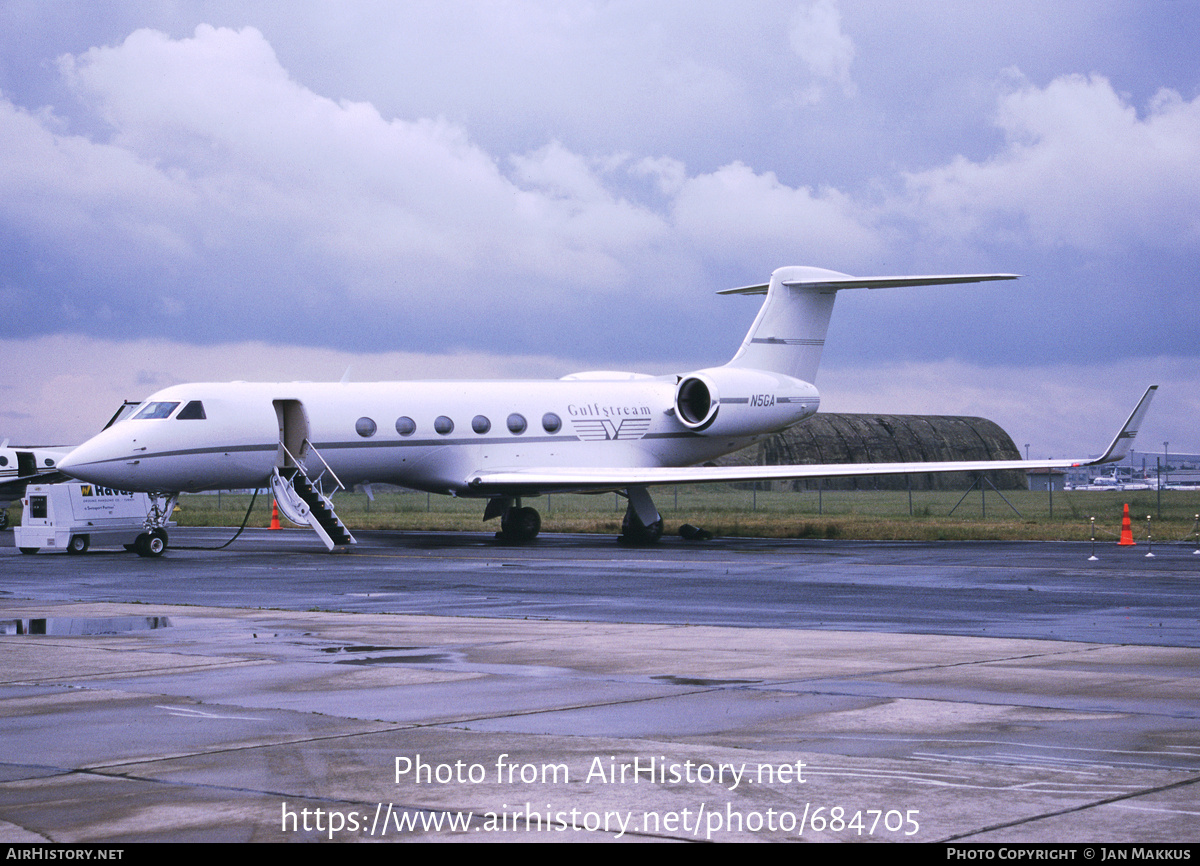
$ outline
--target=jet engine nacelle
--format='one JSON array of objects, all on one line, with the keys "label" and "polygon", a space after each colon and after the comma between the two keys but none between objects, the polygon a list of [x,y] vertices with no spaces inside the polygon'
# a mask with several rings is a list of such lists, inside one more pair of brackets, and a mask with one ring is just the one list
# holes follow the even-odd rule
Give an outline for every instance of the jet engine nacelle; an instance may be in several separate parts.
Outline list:
[{"label": "jet engine nacelle", "polygon": [[677,384],[674,401],[675,415],[684,426],[698,433],[713,436],[740,436],[776,432],[815,414],[819,406],[819,394],[812,384],[779,373],[726,366],[701,370],[682,376]]}]

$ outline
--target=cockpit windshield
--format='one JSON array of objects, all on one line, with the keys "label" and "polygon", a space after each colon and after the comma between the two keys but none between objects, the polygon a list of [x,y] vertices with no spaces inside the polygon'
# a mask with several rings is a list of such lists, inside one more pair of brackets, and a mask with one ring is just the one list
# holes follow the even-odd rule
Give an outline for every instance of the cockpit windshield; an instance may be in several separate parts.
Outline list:
[{"label": "cockpit windshield", "polygon": [[152,402],[147,404],[134,416],[133,420],[161,419],[169,416],[179,404],[178,402],[167,402]]}]

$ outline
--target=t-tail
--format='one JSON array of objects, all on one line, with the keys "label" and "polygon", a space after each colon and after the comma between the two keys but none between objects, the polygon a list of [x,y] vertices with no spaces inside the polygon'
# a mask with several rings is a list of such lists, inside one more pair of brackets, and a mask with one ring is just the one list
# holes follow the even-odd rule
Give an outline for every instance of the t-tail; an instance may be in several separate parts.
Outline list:
[{"label": "t-tail", "polygon": [[1016,279],[1015,274],[988,274],[888,277],[855,277],[834,271],[806,266],[790,266],[774,270],[769,283],[724,290],[719,294],[766,294],[766,299],[737,353],[726,366],[776,372],[810,383],[815,381],[837,290],[856,288],[880,288],[950,284]]}]

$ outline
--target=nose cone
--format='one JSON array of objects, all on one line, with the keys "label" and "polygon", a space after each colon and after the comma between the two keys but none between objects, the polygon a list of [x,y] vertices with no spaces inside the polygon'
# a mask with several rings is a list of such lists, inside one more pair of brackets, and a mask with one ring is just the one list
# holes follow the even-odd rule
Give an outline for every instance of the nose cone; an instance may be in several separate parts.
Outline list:
[{"label": "nose cone", "polygon": [[123,489],[137,489],[132,486],[136,464],[129,437],[114,438],[109,430],[96,436],[76,448],[59,462],[58,469],[71,477],[105,486]]}]

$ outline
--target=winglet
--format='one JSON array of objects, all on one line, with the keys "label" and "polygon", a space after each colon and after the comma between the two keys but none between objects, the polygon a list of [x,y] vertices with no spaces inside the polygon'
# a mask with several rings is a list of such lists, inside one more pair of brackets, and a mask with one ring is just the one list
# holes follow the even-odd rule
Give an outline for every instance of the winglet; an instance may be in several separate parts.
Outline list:
[{"label": "winglet", "polygon": [[1114,462],[1124,459],[1128,453],[1133,441],[1148,410],[1153,397],[1158,387],[1151,384],[1121,429],[1117,434],[1103,456],[1093,461],[1089,465]]}]

